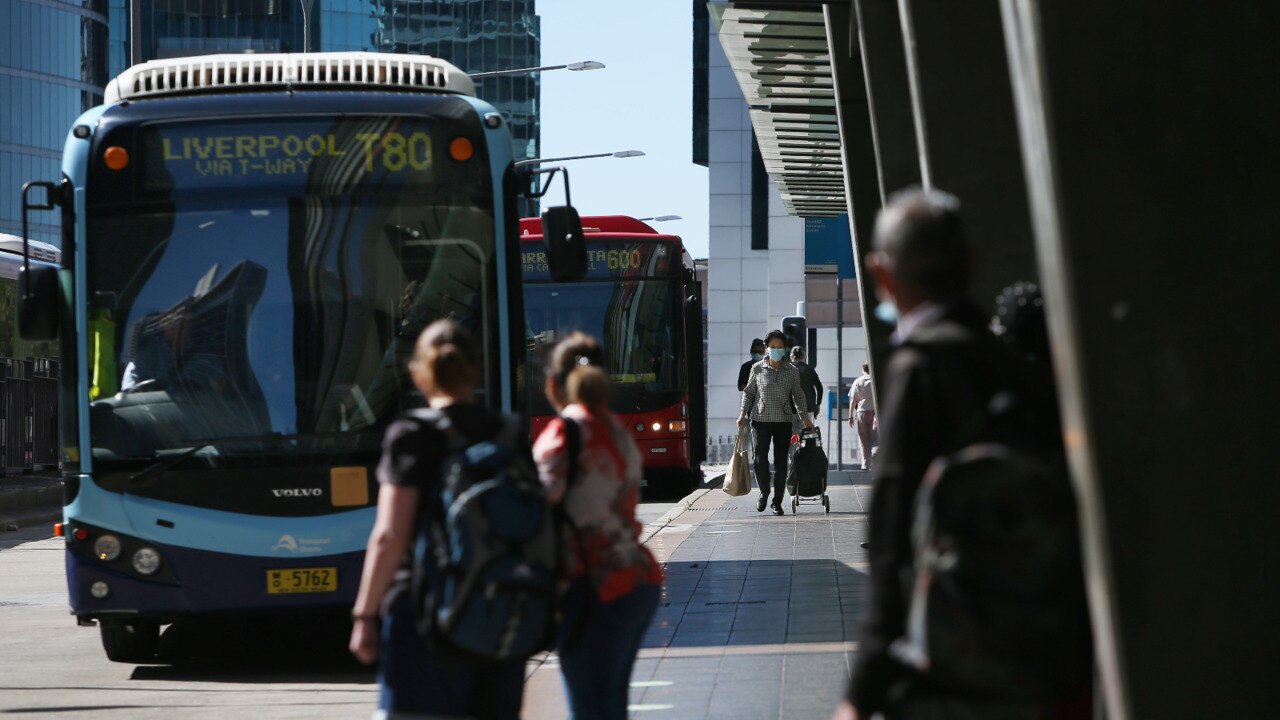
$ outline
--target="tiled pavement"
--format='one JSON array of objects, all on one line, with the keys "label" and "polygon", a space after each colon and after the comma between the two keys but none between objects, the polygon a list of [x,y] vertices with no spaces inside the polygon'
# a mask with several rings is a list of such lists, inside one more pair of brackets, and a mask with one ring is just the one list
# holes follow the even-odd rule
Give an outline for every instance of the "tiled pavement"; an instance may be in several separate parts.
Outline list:
[{"label": "tiled pavement", "polygon": [[[647,632],[632,679],[631,716],[640,719],[755,718],[827,718],[841,694],[848,675],[848,652],[856,647],[857,623],[865,586],[865,510],[869,501],[869,479],[865,472],[832,473],[830,515],[819,505],[803,504],[797,513],[779,517],[755,512],[756,494],[731,499],[718,490],[709,490],[649,537],[648,545],[666,565],[667,578],[657,616]],[[526,690],[524,717],[529,720],[547,720],[566,716],[557,663],[553,655],[531,672]]]}]

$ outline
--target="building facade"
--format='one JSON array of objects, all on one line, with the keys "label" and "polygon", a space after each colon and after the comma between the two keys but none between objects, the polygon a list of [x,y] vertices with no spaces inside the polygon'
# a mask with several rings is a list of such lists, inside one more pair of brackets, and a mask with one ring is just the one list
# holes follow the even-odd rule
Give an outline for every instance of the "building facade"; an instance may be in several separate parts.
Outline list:
[{"label": "building facade", "polygon": [[[470,73],[537,67],[540,63],[540,23],[534,0],[219,0],[100,0],[110,4],[110,69],[113,76],[134,63],[159,58],[216,53],[330,51],[373,51],[437,56]],[[517,159],[538,157],[540,84],[537,73],[477,79],[477,96],[493,104],[509,122]],[[533,212],[537,204],[530,204],[525,213]]]},{"label": "building facade", "polygon": [[[106,0],[5,0],[0,11],[0,232],[21,235],[21,187],[29,180],[54,180],[59,179],[62,149],[70,124],[81,112],[101,102],[107,78],[108,18]],[[33,214],[30,237],[60,245],[58,223],[51,213]]]},{"label": "building facade", "polygon": [[[736,384],[739,367],[747,359],[751,341],[781,327],[783,317],[797,315],[798,303],[825,306],[835,294],[835,276],[805,274],[805,219],[789,214],[776,185],[764,170],[744,96],[714,29],[706,20],[705,3],[694,2],[694,161],[708,166],[709,210],[709,251],[707,281],[708,339],[708,436],[713,444],[733,443],[741,396]],[[816,371],[830,392],[858,375],[867,356],[866,342],[851,281],[846,281],[843,329],[843,367],[836,373],[838,359],[835,322],[824,312],[813,319]],[[823,397],[817,423],[827,437],[828,453],[834,463],[838,420],[828,421],[828,402]],[[845,426],[841,453],[846,463],[859,459],[855,436]]]},{"label": "building facade", "polygon": [[108,0],[110,24],[110,75],[114,76],[132,64],[155,59],[217,53],[261,53],[319,51],[355,51],[376,49],[374,34],[378,27],[377,14],[388,4],[386,0],[172,0]]},{"label": "building facade", "polygon": [[[540,65],[540,21],[533,0],[372,0],[377,26],[374,36],[374,48],[381,51],[435,56],[448,61],[469,73],[475,73],[535,67]],[[537,72],[476,79],[477,95],[495,106],[507,121],[514,140],[516,159],[539,157],[539,126],[540,84]]]}]

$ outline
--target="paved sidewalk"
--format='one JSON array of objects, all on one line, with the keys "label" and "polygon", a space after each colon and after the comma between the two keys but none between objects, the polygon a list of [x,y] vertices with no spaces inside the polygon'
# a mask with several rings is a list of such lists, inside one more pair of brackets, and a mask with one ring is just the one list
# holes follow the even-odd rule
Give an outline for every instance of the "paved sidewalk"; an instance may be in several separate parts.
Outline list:
[{"label": "paved sidewalk", "polygon": [[[631,716],[640,719],[755,718],[827,718],[845,688],[866,584],[865,563],[866,512],[870,493],[868,472],[833,472],[829,491],[832,513],[826,514],[820,504],[803,504],[797,513],[779,517],[755,512],[756,494],[731,499],[718,489],[701,492],[688,507],[667,517],[665,527],[650,527],[648,545],[666,565],[667,579],[657,615],[647,633],[632,679]],[[556,658],[552,655],[530,672],[523,715],[527,720],[545,720],[567,716]]]}]

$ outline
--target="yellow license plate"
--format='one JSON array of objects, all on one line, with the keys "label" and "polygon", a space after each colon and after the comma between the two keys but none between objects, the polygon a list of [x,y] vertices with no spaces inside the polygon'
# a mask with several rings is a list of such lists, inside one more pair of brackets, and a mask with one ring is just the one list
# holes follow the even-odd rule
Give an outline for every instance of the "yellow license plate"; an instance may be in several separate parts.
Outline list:
[{"label": "yellow license plate", "polygon": [[268,570],[266,575],[267,594],[285,594],[335,592],[338,588],[337,567],[320,567],[316,568],[293,568]]}]

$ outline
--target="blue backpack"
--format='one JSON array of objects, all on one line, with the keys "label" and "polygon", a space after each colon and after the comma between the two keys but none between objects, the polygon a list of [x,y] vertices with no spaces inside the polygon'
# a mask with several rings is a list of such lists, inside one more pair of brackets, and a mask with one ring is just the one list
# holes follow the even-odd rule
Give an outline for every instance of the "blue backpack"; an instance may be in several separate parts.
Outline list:
[{"label": "blue backpack", "polygon": [[424,497],[417,543],[413,552],[412,591],[418,630],[436,654],[445,659],[472,663],[524,659],[553,645],[557,628],[558,533],[553,515],[530,459],[514,448],[521,427],[511,418],[504,418],[503,426],[494,439],[470,444],[442,411],[424,410],[411,414],[419,421],[440,431],[448,440],[448,453],[441,467],[441,492],[438,497]]}]

